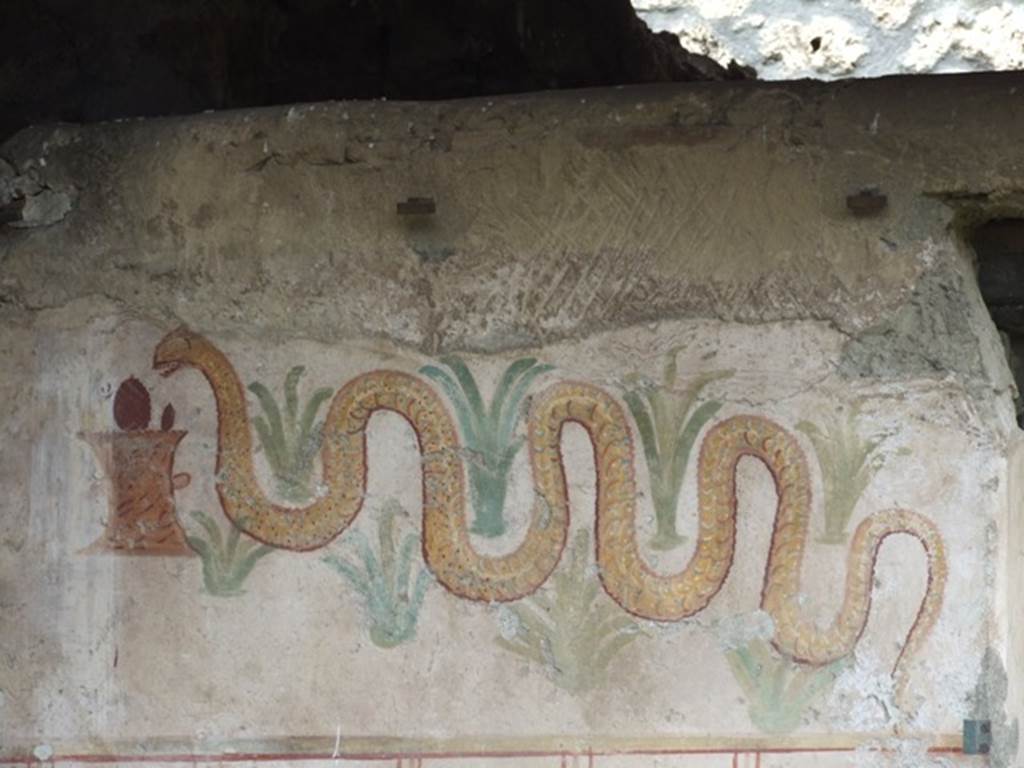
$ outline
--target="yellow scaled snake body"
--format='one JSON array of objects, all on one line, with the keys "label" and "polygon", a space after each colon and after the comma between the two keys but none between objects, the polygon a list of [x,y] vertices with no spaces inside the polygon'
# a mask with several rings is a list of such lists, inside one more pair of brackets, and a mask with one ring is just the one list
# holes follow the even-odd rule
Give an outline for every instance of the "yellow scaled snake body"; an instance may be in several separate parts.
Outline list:
[{"label": "yellow scaled snake body", "polygon": [[898,674],[937,621],[947,572],[942,540],[934,524],[917,513],[896,508],[871,515],[857,527],[849,550],[844,598],[833,624],[824,630],[802,612],[800,576],[811,513],[810,475],[804,454],[791,434],[766,418],[747,415],[727,418],[708,430],[701,445],[697,474],[699,527],[696,551],[683,571],[666,576],[652,571],[644,561],[635,536],[637,493],[633,441],[624,410],[614,398],[593,384],[559,382],[535,397],[528,420],[527,437],[534,487],[534,504],[524,541],[511,553],[499,556],[478,555],[472,544],[465,515],[466,497],[459,440],[454,423],[438,394],[422,379],[398,371],[376,371],[356,377],[336,392],[324,424],[321,455],[325,493],[303,509],[275,505],[263,493],[254,468],[252,434],[243,387],[227,357],[201,335],[182,328],[167,335],[157,346],[153,365],[167,374],[185,365],[203,373],[212,388],[218,411],[217,489],[225,514],[254,538],[277,547],[302,551],[324,546],[349,526],[361,509],[366,483],[366,430],[372,414],[383,409],[402,415],[417,433],[422,460],[423,550],[428,567],[450,592],[475,601],[512,601],[531,593],[543,584],[559,561],[569,529],[568,495],[560,444],[563,426],[576,422],[588,432],[593,446],[597,481],[596,551],[601,581],[607,593],[628,612],[653,621],[675,621],[702,611],[722,586],[733,562],[736,533],[736,464],[742,456],[753,456],[763,462],[775,479],[778,501],[760,605],[774,619],[774,644],[779,651],[802,663],[825,664],[850,653],[868,621],[876,553],[886,536],[902,533],[916,537],[927,554],[928,588],[896,665]]}]

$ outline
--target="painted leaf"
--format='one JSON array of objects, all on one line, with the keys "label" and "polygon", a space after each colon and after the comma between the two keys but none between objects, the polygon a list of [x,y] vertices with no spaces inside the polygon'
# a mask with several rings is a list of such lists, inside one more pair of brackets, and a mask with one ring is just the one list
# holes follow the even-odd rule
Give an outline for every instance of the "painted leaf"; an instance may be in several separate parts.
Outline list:
[{"label": "painted leaf", "polygon": [[302,366],[293,366],[284,378],[284,413],[267,386],[257,382],[250,383],[249,388],[255,395],[264,414],[253,418],[253,423],[269,467],[276,481],[278,494],[283,498],[296,504],[308,501],[313,494],[310,483],[315,456],[322,443],[322,422],[316,422],[317,413],[333,392],[328,388],[317,389],[302,408],[298,388],[306,369]]},{"label": "painted leaf", "polygon": [[175,410],[171,404],[167,404],[162,413],[161,420],[161,431],[169,431],[173,429],[175,422]]},{"label": "painted leaf", "polygon": [[405,516],[404,510],[395,502],[388,502],[378,520],[377,551],[373,550],[370,539],[360,531],[353,532],[348,539],[356,557],[352,560],[334,555],[326,556],[323,561],[337,572],[355,589],[361,600],[370,639],[380,648],[393,648],[414,637],[420,608],[433,577],[426,568],[420,568],[410,584],[413,559],[420,546],[420,536],[413,532],[400,537],[396,524]]},{"label": "painted leaf", "polygon": [[229,529],[225,538],[220,526],[208,515],[201,511],[194,511],[191,516],[199,523],[206,535],[205,539],[197,535],[187,535],[186,541],[202,560],[204,589],[208,594],[221,597],[235,596],[242,593],[242,585],[258,561],[275,550],[269,546],[255,543],[248,539],[241,540],[243,521],[238,524],[228,521]]}]

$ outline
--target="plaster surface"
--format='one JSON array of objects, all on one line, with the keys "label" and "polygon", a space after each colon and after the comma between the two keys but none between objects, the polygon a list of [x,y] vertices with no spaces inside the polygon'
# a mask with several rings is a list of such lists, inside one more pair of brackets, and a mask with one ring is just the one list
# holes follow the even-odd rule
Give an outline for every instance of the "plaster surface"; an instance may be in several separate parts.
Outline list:
[{"label": "plaster surface", "polygon": [[[991,765],[1015,765],[1023,642],[1012,599],[1020,579],[1019,443],[1006,358],[980,298],[959,228],[986,215],[1020,213],[1019,77],[991,76],[860,83],[623,88],[444,103],[335,103],[116,124],[30,128],[5,144],[1,196],[38,202],[0,236],[0,345],[6,358],[0,403],[0,581],[5,618],[0,640],[0,757],[11,762],[240,762],[366,765],[736,766],[985,764],[958,751],[963,718],[991,719],[998,732]],[[880,216],[854,217],[844,198],[869,186],[888,196]],[[172,464],[136,450],[183,430]],[[400,217],[396,204],[416,195],[435,198],[436,214]],[[645,589],[690,567],[694,580],[647,598]],[[748,454],[714,476],[730,438]],[[505,432],[486,421],[495,397],[507,404]],[[529,552],[512,586],[509,552]],[[705,583],[716,586],[704,605],[686,602]],[[538,543],[564,525],[564,549]],[[734,493],[735,551],[726,547]]]},{"label": "plaster surface", "polygon": [[1024,65],[1024,9],[1019,2],[979,2],[972,0],[834,0],[810,3],[779,0],[634,0],[634,6],[652,29],[677,33],[686,49],[709,56],[726,65],[731,58],[755,68],[763,79],[870,77],[908,73],[939,73],[1021,69]]}]

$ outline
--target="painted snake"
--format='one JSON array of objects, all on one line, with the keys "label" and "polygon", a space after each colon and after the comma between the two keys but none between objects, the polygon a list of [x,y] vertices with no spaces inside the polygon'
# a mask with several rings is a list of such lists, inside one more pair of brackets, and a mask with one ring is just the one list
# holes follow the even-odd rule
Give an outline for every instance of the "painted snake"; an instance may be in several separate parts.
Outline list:
[{"label": "painted snake", "polygon": [[303,509],[275,505],[262,491],[254,469],[252,436],[243,387],[227,357],[204,337],[183,328],[168,334],[156,347],[153,366],[167,375],[186,365],[203,373],[213,390],[218,414],[217,492],[226,515],[254,538],[277,547],[302,551],[322,547],[345,530],[360,512],[366,485],[366,429],[375,411],[390,410],[404,417],[416,432],[422,457],[423,553],[429,568],[449,591],[464,598],[483,601],[513,601],[538,589],[556,567],[565,544],[570,523],[567,486],[560,445],[563,426],[578,423],[589,433],[597,471],[596,552],[601,582],[608,594],[630,613],[654,621],[675,621],[702,611],[721,588],[733,562],[736,539],[736,466],[742,456],[756,457],[770,470],[776,485],[778,500],[760,606],[774,619],[774,646],[799,662],[821,665],[848,655],[862,634],[869,614],[875,558],[884,538],[901,532],[917,538],[927,554],[928,588],[896,664],[897,679],[938,618],[947,575],[942,538],[933,523],[913,511],[894,509],[872,514],[857,527],[848,555],[846,585],[841,607],[832,625],[824,630],[802,612],[800,578],[812,507],[809,469],[801,448],[790,433],[767,419],[751,415],[729,417],[708,430],[701,445],[698,468],[699,533],[695,553],[681,573],[658,575],[643,560],[635,534],[637,492],[633,441],[623,407],[605,391],[586,383],[558,382],[534,398],[528,421],[528,446],[535,492],[528,532],[517,550],[502,556],[479,555],[472,545],[465,515],[464,473],[457,430],[439,395],[423,380],[399,371],[375,371],[355,377],[336,393],[325,421],[321,456],[326,492]]}]

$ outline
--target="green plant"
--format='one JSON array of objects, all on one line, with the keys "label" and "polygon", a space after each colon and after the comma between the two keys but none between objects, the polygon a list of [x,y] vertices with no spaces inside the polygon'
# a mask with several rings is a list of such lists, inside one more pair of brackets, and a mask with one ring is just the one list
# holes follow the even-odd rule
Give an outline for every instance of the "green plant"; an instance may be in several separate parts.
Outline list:
[{"label": "green plant", "polygon": [[413,581],[411,575],[413,556],[420,550],[420,536],[410,531],[398,544],[396,537],[396,519],[408,517],[405,511],[396,501],[390,500],[383,507],[377,526],[378,553],[374,552],[367,538],[359,531],[352,532],[348,538],[353,542],[360,560],[358,564],[348,559],[335,555],[327,555],[322,560],[339,573],[355,588],[362,600],[369,625],[370,638],[378,647],[389,648],[394,647],[414,637],[419,611],[432,578],[427,568],[420,568]]},{"label": "green plant", "polygon": [[673,349],[667,355],[660,386],[646,381],[626,391],[623,396],[636,424],[642,443],[648,469],[655,515],[656,530],[651,542],[652,548],[664,550],[670,549],[685,541],[676,531],[678,499],[692,447],[702,428],[720,410],[721,402],[711,400],[694,407],[703,389],[712,382],[732,375],[731,370],[699,374],[689,386],[681,390],[674,389],[677,377],[676,355],[679,349]]},{"label": "green plant", "polygon": [[471,531],[484,536],[495,537],[504,534],[507,528],[504,511],[509,471],[524,438],[515,436],[520,405],[534,379],[554,367],[546,364],[538,364],[535,358],[522,358],[510,364],[501,378],[489,407],[484,402],[474,378],[465,363],[457,357],[445,357],[440,360],[447,370],[431,365],[423,366],[420,372],[440,384],[456,411],[465,447],[469,455],[468,467],[474,515]]},{"label": "green plant", "polygon": [[285,407],[283,416],[273,395],[261,382],[252,382],[249,387],[259,400],[264,415],[255,417],[253,421],[269,465],[277,484],[278,493],[286,500],[295,503],[305,502],[311,497],[310,478],[314,458],[320,447],[322,435],[322,422],[315,421],[320,408],[333,392],[328,388],[316,389],[299,414],[298,384],[305,371],[304,366],[294,366],[286,375],[284,383]]},{"label": "green plant", "polygon": [[589,531],[583,529],[574,537],[568,566],[555,573],[546,588],[502,610],[502,634],[496,639],[500,646],[544,668],[555,683],[568,690],[577,692],[589,689],[603,681],[609,663],[614,656],[638,637],[646,636],[637,623],[604,593],[596,576],[588,566],[590,547]]},{"label": "green plant", "polygon": [[883,439],[863,439],[858,432],[859,404],[848,408],[845,418],[830,414],[823,418],[823,427],[806,420],[798,422],[796,427],[807,436],[813,445],[822,475],[824,499],[825,531],[820,541],[829,544],[843,544],[848,536],[846,529],[856,504],[876,472],[885,464],[885,457],[878,452]]},{"label": "green plant", "polygon": [[844,658],[822,667],[810,667],[782,657],[763,639],[753,639],[742,647],[727,649],[726,655],[730,668],[747,697],[749,714],[754,725],[767,733],[787,733],[797,728],[806,709],[831,687],[849,659]]},{"label": "green plant", "polygon": [[206,538],[196,535],[186,535],[186,542],[201,558],[205,591],[211,595],[223,597],[234,596],[243,593],[242,585],[258,561],[275,550],[271,547],[248,539],[242,540],[240,527],[230,521],[226,535],[212,518],[203,512],[196,510],[191,514],[206,533]]}]

